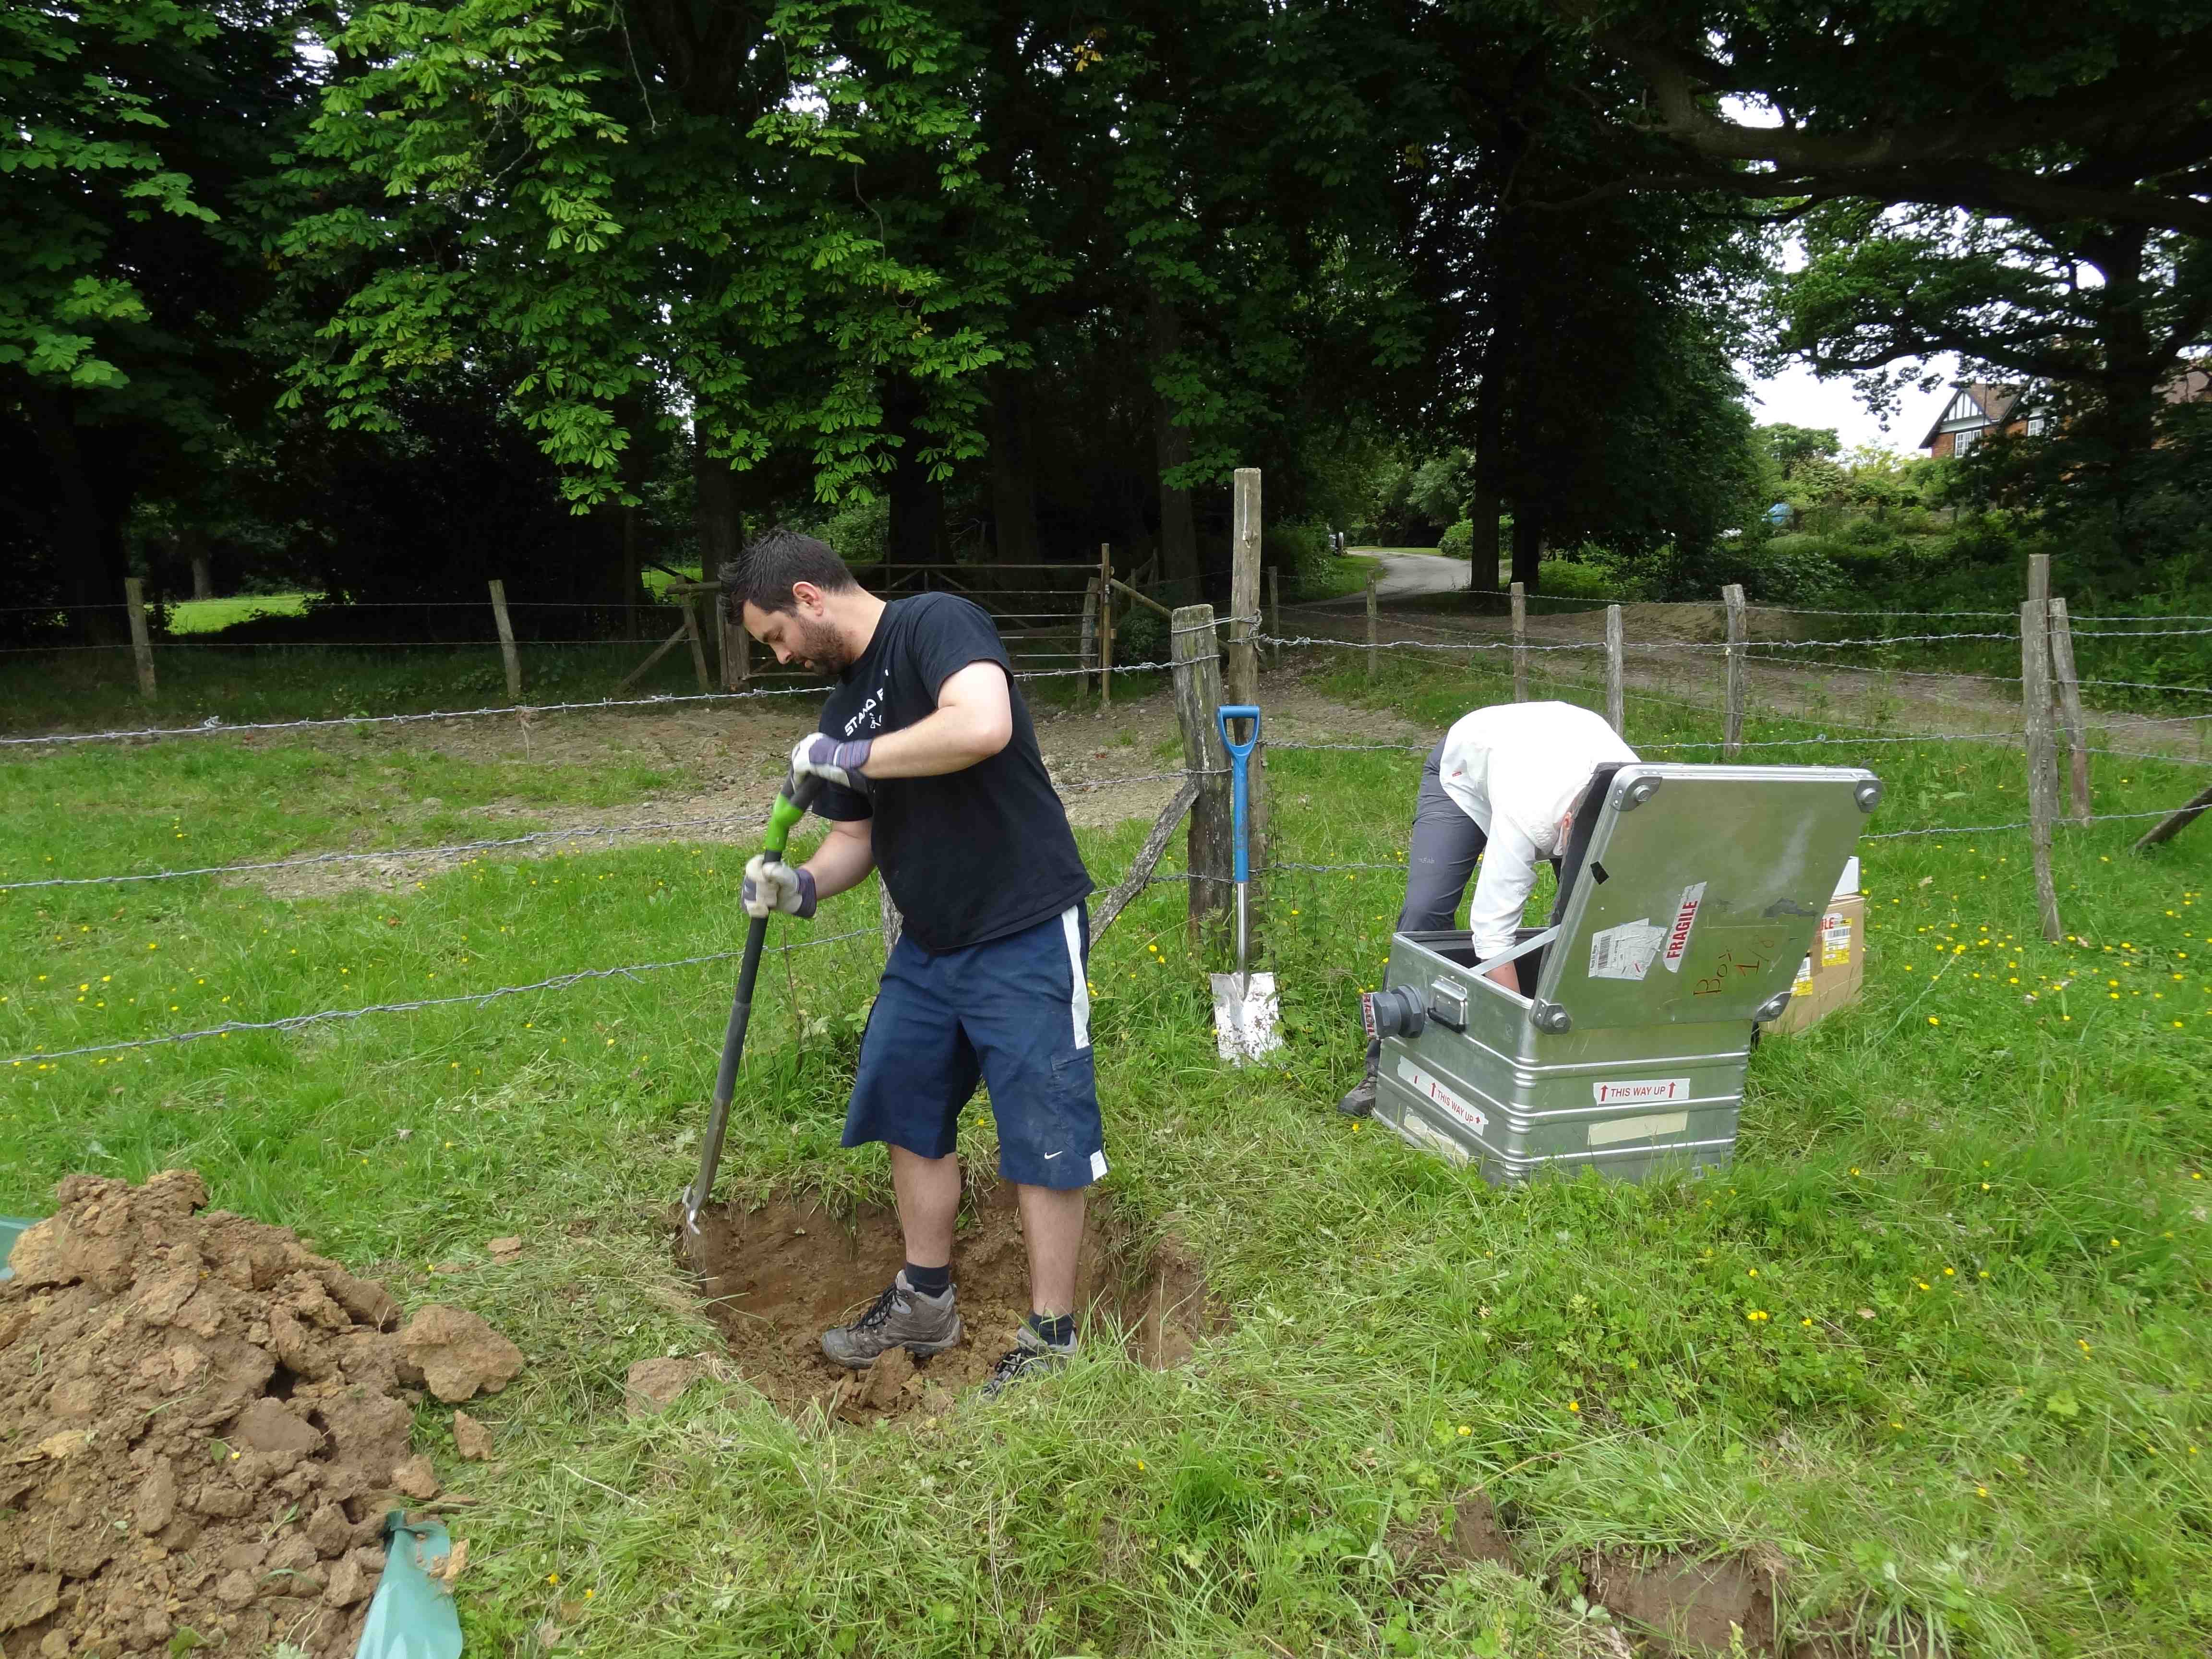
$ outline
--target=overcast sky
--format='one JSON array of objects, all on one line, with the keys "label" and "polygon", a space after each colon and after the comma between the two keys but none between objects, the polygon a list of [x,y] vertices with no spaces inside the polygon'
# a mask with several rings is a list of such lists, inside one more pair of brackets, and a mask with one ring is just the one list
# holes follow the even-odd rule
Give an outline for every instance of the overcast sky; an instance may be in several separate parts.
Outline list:
[{"label": "overcast sky", "polygon": [[[1855,396],[1848,380],[1820,380],[1802,366],[1794,366],[1771,380],[1760,380],[1746,366],[1740,368],[1752,391],[1753,418],[1762,422],[1784,422],[1805,427],[1836,428],[1845,449],[1872,443],[1911,455],[1950,395],[1948,386],[1930,393],[1906,392],[1900,412],[1886,429]],[[1945,368],[1955,371],[1955,362],[1946,362]]]}]

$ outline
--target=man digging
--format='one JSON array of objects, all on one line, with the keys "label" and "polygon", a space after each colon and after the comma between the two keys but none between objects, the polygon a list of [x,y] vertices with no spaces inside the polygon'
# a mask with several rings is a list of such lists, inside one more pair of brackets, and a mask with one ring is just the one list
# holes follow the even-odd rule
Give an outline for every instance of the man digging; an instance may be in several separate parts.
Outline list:
[{"label": "man digging", "polygon": [[963,1179],[956,1153],[957,1119],[980,1080],[987,1084],[1000,1140],[1000,1176],[1015,1184],[1029,1260],[1031,1311],[986,1385],[992,1395],[1018,1376],[1064,1366],[1075,1350],[1073,1295],[1087,1186],[1107,1173],[1090,1038],[1085,898],[1092,890],[993,622],[973,603],[939,592],[884,602],[861,589],[829,545],[777,529],[755,540],[722,575],[725,611],[778,658],[836,679],[813,734],[794,746],[790,769],[825,781],[814,808],[832,827],[812,857],[798,868],[759,854],[748,864],[742,891],[747,914],[812,917],[818,902],[858,885],[875,868],[904,917],[863,1037],[842,1145],[888,1144],[906,1263],[860,1318],[823,1332],[822,1349],[837,1364],[863,1369],[894,1346],[923,1357],[956,1346],[963,1336],[950,1266]]}]

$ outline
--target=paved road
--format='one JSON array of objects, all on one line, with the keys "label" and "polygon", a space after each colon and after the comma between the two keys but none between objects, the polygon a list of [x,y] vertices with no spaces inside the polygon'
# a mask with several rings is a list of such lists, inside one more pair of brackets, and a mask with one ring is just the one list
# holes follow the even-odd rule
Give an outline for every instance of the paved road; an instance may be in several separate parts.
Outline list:
[{"label": "paved road", "polygon": [[[1389,552],[1372,555],[1382,569],[1377,583],[1378,598],[1386,600],[1464,590],[1468,585],[1468,565],[1465,560],[1427,553]],[[1331,605],[1364,606],[1364,592],[1323,602]]]}]

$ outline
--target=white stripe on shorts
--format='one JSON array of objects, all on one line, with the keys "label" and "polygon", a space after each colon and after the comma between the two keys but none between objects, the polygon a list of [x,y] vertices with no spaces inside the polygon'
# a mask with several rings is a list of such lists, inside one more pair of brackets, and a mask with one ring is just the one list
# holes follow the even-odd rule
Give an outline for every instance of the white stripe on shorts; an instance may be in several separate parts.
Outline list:
[{"label": "white stripe on shorts", "polygon": [[1072,987],[1071,1008],[1074,1047],[1079,1051],[1091,1047],[1089,1027],[1091,1002],[1081,947],[1080,920],[1078,906],[1071,906],[1061,914],[1060,919],[1070,961]]}]

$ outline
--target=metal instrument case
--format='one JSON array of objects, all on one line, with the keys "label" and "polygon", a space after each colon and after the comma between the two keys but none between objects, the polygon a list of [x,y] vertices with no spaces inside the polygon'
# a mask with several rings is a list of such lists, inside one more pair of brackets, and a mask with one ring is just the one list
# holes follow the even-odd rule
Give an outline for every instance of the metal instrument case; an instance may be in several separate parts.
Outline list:
[{"label": "metal instrument case", "polygon": [[[1583,862],[1555,927],[1523,931],[1512,951],[1478,965],[1464,930],[1395,934],[1384,988],[1417,987],[1426,1019],[1417,1035],[1384,1038],[1375,1115],[1407,1139],[1501,1182],[1524,1180],[1548,1166],[1640,1181],[1664,1166],[1691,1170],[1724,1164],[1732,1155],[1755,1024],[1780,1012],[1866,817],[1881,798],[1881,781],[1863,769],[1632,763],[1611,779]],[[1536,976],[1533,996],[1511,993],[1484,972],[1507,959]]]}]

